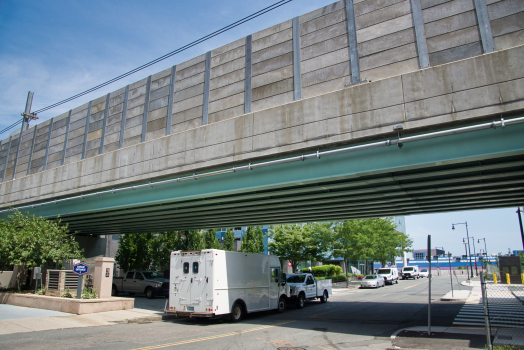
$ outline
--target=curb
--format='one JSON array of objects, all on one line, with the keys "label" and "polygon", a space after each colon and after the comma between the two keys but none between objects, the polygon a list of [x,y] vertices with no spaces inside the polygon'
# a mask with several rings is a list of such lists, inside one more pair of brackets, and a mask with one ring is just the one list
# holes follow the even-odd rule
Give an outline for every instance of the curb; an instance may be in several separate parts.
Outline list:
[{"label": "curb", "polygon": [[112,321],[108,321],[115,324],[121,324],[142,323],[160,321],[176,319],[178,318],[174,315],[160,315],[156,316],[149,316],[139,317],[122,320]]}]

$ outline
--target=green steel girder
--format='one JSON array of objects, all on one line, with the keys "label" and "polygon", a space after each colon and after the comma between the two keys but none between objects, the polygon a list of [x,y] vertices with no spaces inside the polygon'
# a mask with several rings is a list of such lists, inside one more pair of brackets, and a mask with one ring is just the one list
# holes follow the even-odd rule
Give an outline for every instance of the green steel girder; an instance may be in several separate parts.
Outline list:
[{"label": "green steel girder", "polygon": [[[391,206],[389,202],[378,205],[363,205],[356,208],[354,204],[348,205],[336,205],[324,206],[319,209],[315,207],[293,208],[285,210],[280,210],[278,213],[279,217],[285,217],[289,218],[315,214],[319,215],[343,212],[347,215],[361,214],[372,211],[376,212],[389,210]],[[131,228],[142,227],[154,223],[159,224],[168,223],[172,225],[181,226],[191,224],[194,218],[173,220],[172,218],[155,216],[148,220],[141,219],[131,220],[126,220],[125,223],[108,223],[104,225],[93,225],[90,229],[103,228]],[[455,205],[466,204],[475,205],[477,204],[506,202],[510,200],[518,201],[524,195],[524,191],[508,197],[500,198],[495,195],[482,197],[466,197],[454,202]],[[405,202],[395,203],[395,209],[407,211],[417,208],[422,208],[428,206],[435,208],[449,206],[448,200],[444,200],[432,201],[428,203],[405,200]],[[234,215],[228,215],[226,220],[234,220],[238,222],[248,221],[254,218],[264,217],[269,218],[276,211],[267,211],[263,212],[251,212]],[[219,217],[225,221],[224,217],[210,216],[206,216],[205,219],[199,219],[200,224],[209,224],[217,221]]]},{"label": "green steel girder", "polygon": [[[271,194],[267,192],[257,193],[250,196],[237,196],[225,198],[206,200],[206,207],[218,202],[223,210],[236,207],[240,202],[244,206],[248,205],[252,202],[255,202],[257,206],[289,202],[290,205],[298,201],[311,200],[319,198],[341,198],[341,196],[353,196],[359,193],[381,192],[381,196],[393,196],[389,191],[395,188],[405,187],[401,185],[375,187],[371,188],[367,187],[361,190],[349,189],[347,188],[355,188],[363,185],[367,181],[358,181],[349,183],[323,185],[321,190],[306,188],[302,188],[284,191],[279,191],[270,199],[265,199]],[[379,185],[387,182],[391,183],[393,179],[397,181],[405,181],[411,178],[415,178],[420,180],[427,177],[438,178],[447,173],[460,174],[492,170],[496,169],[499,170],[503,168],[507,171],[512,168],[517,167],[524,169],[524,161],[518,162],[511,162],[507,164],[496,164],[476,166],[469,168],[450,169],[446,171],[426,172],[417,177],[417,175],[408,175],[369,180],[366,185],[375,184]],[[194,201],[187,201],[183,203],[178,203],[159,206],[125,210],[125,216],[137,215],[136,214],[145,216],[158,211],[163,211],[176,209],[177,214],[196,211],[205,211],[206,209],[198,201],[196,209]],[[103,213],[87,214],[68,221],[68,222],[73,223],[77,221],[95,218],[99,220],[105,217],[110,217],[117,213],[113,211]],[[490,176],[462,178],[462,181],[480,180],[485,181],[491,177],[498,177],[499,173]],[[429,187],[437,184],[434,182],[417,182],[416,184],[421,187]],[[505,176],[518,176],[524,174],[521,172],[509,172],[502,175]],[[456,183],[457,177],[445,180],[441,180],[440,184],[445,183]],[[293,194],[292,198],[283,196]],[[300,196],[301,193],[308,194]],[[311,192],[317,192],[312,195]]]}]

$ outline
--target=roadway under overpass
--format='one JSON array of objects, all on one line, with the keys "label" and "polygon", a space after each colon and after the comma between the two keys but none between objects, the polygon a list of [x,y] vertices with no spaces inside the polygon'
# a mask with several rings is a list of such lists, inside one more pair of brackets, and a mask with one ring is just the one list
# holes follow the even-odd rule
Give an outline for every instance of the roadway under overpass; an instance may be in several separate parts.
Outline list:
[{"label": "roadway under overpass", "polygon": [[[384,216],[397,216],[465,210],[498,208],[522,205],[524,196],[524,122],[503,127],[498,127],[404,143],[402,149],[395,145],[366,149],[257,168],[254,162],[253,169],[225,173],[196,179],[142,187],[59,202],[28,209],[33,214],[51,217],[59,213],[64,223],[68,223],[71,230],[94,235],[147,232],[318,221]],[[523,116],[505,117],[507,121]]]}]

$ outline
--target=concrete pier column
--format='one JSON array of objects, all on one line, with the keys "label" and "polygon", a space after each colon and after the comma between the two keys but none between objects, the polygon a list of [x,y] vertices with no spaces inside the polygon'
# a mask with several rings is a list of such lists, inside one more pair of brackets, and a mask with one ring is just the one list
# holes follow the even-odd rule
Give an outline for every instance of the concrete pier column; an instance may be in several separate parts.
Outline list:
[{"label": "concrete pier column", "polygon": [[100,299],[105,299],[111,297],[111,293],[113,276],[113,268],[115,260],[113,258],[103,257],[96,257],[95,260],[95,269],[94,276],[93,285]]}]

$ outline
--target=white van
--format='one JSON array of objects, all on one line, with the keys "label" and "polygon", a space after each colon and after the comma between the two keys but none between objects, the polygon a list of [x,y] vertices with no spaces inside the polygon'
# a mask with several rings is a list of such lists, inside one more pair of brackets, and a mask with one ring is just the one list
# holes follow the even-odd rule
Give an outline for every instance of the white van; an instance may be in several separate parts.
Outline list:
[{"label": "white van", "polygon": [[414,278],[412,279],[417,279],[421,276],[419,276],[419,271],[418,266],[414,265],[415,266],[409,266],[403,267],[402,272],[402,276],[401,276],[403,280],[405,279]]},{"label": "white van", "polygon": [[391,284],[398,283],[398,279],[399,277],[397,268],[393,267],[388,267],[384,268],[379,268],[377,271],[377,275],[379,275],[384,278],[385,283],[387,284]]},{"label": "white van", "polygon": [[208,249],[199,251],[176,251],[171,253],[169,297],[169,305],[164,312],[184,317],[210,317],[222,315],[230,317],[230,321],[240,321],[246,313],[269,310],[284,311],[290,294],[290,288],[282,271],[279,258],[273,255],[255,254]]}]

